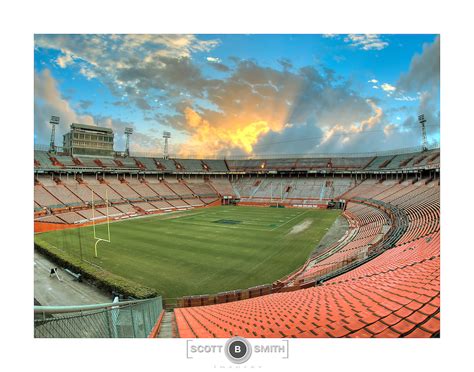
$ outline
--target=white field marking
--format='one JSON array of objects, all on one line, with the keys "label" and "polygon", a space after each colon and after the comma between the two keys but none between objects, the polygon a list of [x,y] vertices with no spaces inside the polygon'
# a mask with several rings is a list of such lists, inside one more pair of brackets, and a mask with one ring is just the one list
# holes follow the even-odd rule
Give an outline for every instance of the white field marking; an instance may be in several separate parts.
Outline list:
[{"label": "white field marking", "polygon": [[292,227],[292,228],[288,233],[287,235],[297,234],[309,228],[313,222],[313,220],[309,219],[307,219],[305,220],[299,224]]},{"label": "white field marking", "polygon": [[[234,229],[242,229],[242,228],[246,230],[259,231],[265,232],[272,231],[272,230],[266,229],[262,229],[250,227],[247,226],[255,226],[251,224],[246,224],[244,223],[232,225],[233,224],[223,224],[225,223],[220,224],[212,222],[200,222],[202,223],[192,222],[187,221],[184,223],[191,225],[217,228]],[[179,221],[171,220],[171,222],[181,222]]]},{"label": "white field marking", "polygon": [[280,225],[270,230],[271,231],[273,231],[281,227],[290,222],[298,217],[302,216],[310,211],[308,210],[304,212],[300,214],[299,214],[292,218]]}]

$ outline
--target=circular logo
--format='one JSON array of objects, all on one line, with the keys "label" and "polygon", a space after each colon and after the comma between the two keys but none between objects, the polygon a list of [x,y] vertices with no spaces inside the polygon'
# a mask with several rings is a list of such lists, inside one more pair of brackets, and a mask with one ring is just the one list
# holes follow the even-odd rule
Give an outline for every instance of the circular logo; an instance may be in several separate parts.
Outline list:
[{"label": "circular logo", "polygon": [[225,353],[227,357],[230,361],[234,363],[239,364],[243,363],[249,360],[252,350],[249,341],[241,337],[233,337],[226,342],[225,349]]}]

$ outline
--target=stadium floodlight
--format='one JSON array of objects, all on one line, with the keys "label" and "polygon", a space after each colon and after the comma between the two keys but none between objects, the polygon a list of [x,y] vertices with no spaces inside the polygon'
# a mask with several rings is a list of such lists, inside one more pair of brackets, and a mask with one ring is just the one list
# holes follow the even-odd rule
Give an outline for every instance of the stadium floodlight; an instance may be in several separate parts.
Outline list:
[{"label": "stadium floodlight", "polygon": [[171,133],[167,131],[164,131],[163,133],[163,137],[165,141],[164,148],[163,157],[164,159],[168,159],[169,154],[168,151],[168,141],[171,137]]},{"label": "stadium floodlight", "polygon": [[130,154],[129,146],[130,144],[130,135],[133,134],[133,128],[127,127],[126,129],[125,127],[125,132],[124,132],[126,136],[126,147],[125,152],[128,157]]},{"label": "stadium floodlight", "polygon": [[427,139],[425,123],[426,123],[426,120],[423,113],[418,116],[418,120],[420,124],[422,132],[422,147],[423,151],[427,151],[428,150]]},{"label": "stadium floodlight", "polygon": [[60,119],[60,117],[56,116],[51,116],[50,122],[48,122],[52,125],[51,132],[50,144],[49,151],[50,153],[54,153],[56,152],[55,141],[55,134],[56,126],[59,125]]}]

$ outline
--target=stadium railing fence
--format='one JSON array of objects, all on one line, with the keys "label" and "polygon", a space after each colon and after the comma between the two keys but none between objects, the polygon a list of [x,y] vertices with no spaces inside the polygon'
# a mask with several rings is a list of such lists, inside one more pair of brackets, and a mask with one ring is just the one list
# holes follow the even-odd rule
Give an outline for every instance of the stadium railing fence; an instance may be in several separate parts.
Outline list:
[{"label": "stadium railing fence", "polygon": [[34,338],[145,338],[149,336],[163,309],[161,296],[152,299],[120,302],[105,304],[79,306],[73,307],[67,306],[59,307],[35,306]]}]

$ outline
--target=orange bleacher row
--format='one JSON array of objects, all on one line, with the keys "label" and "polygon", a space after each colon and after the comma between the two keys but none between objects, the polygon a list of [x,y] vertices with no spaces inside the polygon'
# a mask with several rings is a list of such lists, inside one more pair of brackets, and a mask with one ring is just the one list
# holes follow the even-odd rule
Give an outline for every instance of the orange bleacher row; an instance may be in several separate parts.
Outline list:
[{"label": "orange bleacher row", "polygon": [[[108,213],[110,217],[117,217],[123,215],[133,215],[178,209],[186,209],[205,206],[216,201],[222,196],[221,191],[232,196],[230,182],[225,178],[217,178],[208,180],[200,179],[193,179],[188,182],[171,177],[159,179],[155,177],[142,178],[132,177],[119,178],[118,176],[109,175],[104,177],[92,176],[83,176],[82,178],[66,177],[59,178],[51,175],[39,175],[35,178],[34,197],[35,221],[41,222],[64,223],[70,224],[86,222],[95,219],[102,219],[106,217],[107,212],[105,205],[107,200],[109,204]],[[96,206],[94,215],[92,215],[92,200]]]},{"label": "orange bleacher row", "polygon": [[[388,203],[406,215],[407,227],[396,243],[372,259],[315,287],[273,294],[222,304],[174,309],[178,336],[183,337],[229,337],[238,335],[245,337],[429,337],[438,336],[440,331],[440,244],[439,221],[439,183],[418,182],[414,183],[379,182],[367,180],[342,196],[347,199],[361,197]],[[370,239],[384,233],[391,221],[377,208],[349,201],[346,212],[351,221],[351,231],[341,240],[324,251],[333,254],[318,262],[319,255],[310,259],[317,263],[305,263],[305,267],[287,280],[287,285],[293,285],[298,279],[319,276],[318,265],[330,262],[335,263],[344,261],[344,252],[352,251],[360,254]]]}]

